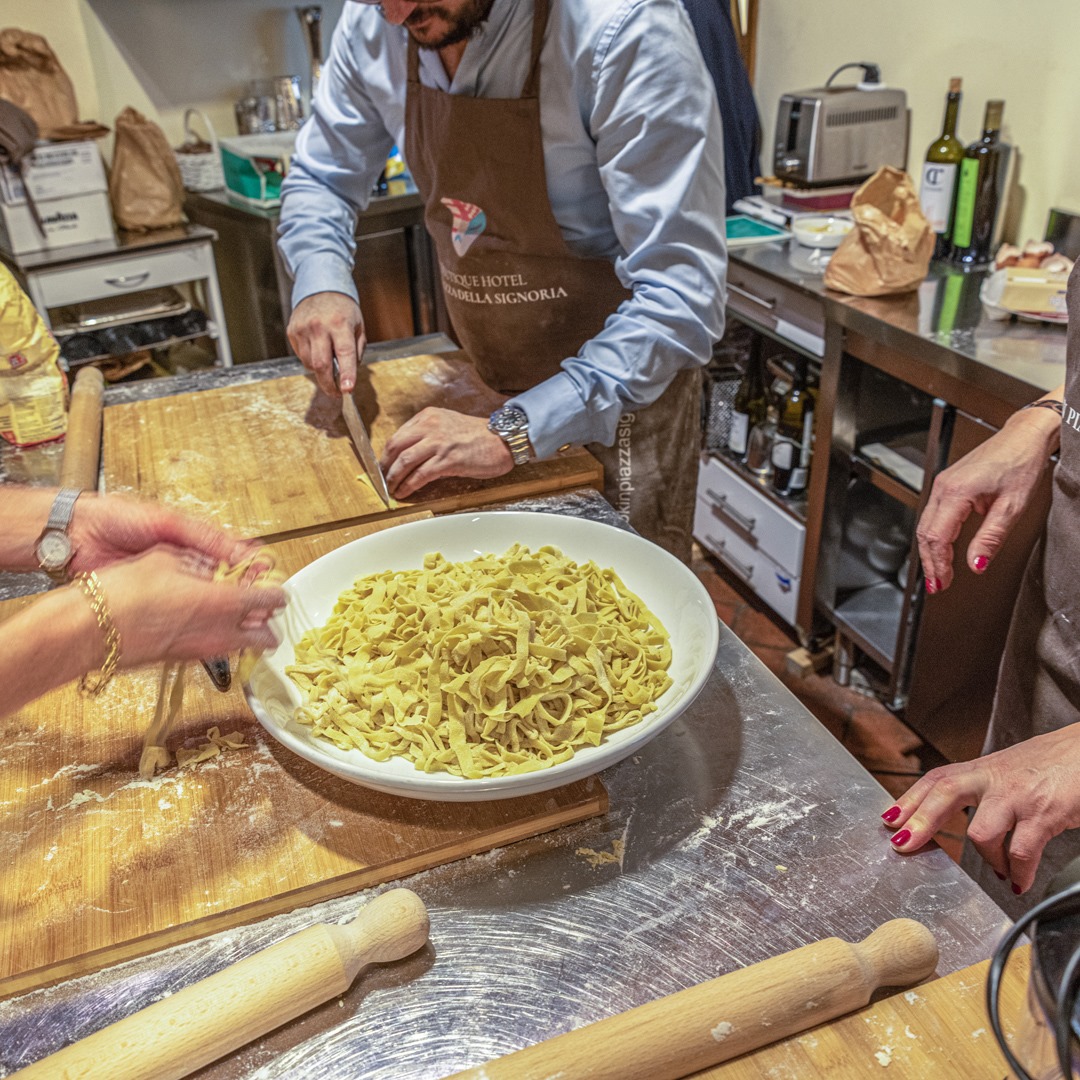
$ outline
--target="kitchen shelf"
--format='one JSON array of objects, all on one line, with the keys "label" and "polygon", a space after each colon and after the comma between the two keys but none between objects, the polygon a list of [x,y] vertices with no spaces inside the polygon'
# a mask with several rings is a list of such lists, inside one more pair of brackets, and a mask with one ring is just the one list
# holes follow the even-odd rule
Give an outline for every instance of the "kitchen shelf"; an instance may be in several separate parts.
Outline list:
[{"label": "kitchen shelf", "polygon": [[880,665],[891,672],[894,665],[905,593],[896,584],[886,581],[861,589],[844,599],[831,613],[838,627],[846,636]]},{"label": "kitchen shelf", "polygon": [[130,356],[140,352],[165,349],[181,343],[209,337],[216,340],[218,335],[217,328],[209,322],[204,330],[184,335],[173,336],[151,344],[143,345],[127,353],[116,354],[110,353],[104,353],[89,357],[72,360],[64,358],[69,371],[74,371],[86,366],[114,360],[121,360],[126,356]]},{"label": "kitchen shelf", "polygon": [[851,470],[854,475],[868,482],[888,496],[914,511],[918,510],[920,498],[919,491],[913,489],[884,470],[857,454],[851,457]]}]

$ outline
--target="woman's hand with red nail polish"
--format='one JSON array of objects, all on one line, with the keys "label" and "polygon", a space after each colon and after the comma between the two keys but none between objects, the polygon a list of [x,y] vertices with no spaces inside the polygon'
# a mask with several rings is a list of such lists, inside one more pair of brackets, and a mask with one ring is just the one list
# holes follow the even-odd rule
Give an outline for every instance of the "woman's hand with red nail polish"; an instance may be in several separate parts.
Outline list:
[{"label": "woman's hand with red nail polish", "polygon": [[937,476],[917,528],[919,552],[928,592],[939,592],[949,587],[953,577],[954,546],[964,523],[973,512],[984,517],[966,552],[969,564],[977,573],[984,571],[1031,500],[1052,453],[1057,449],[1061,420],[1051,410],[1035,409],[1015,413],[1001,430]]},{"label": "woman's hand with red nail polish", "polygon": [[958,810],[975,807],[967,832],[967,838],[1000,879],[1009,879],[1018,895],[1030,889],[1047,842],[1064,830],[1080,827],[1080,786],[1074,781],[1080,770],[1080,724],[1075,724],[969,762],[954,764],[930,771],[896,802],[902,811],[887,824],[898,830],[891,839],[897,851],[908,854],[921,850]]}]

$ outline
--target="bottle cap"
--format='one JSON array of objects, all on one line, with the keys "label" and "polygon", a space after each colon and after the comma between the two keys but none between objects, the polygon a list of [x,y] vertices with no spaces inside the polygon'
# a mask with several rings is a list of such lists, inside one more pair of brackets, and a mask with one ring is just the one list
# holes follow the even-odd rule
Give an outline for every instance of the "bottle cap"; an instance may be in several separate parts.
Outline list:
[{"label": "bottle cap", "polygon": [[962,78],[955,77],[950,79],[949,89],[949,93],[960,93],[962,86]]},{"label": "bottle cap", "polygon": [[995,130],[1000,129],[1002,121],[1003,112],[1005,104],[1003,100],[991,100],[987,102],[986,115],[986,121],[985,125],[988,130]]}]

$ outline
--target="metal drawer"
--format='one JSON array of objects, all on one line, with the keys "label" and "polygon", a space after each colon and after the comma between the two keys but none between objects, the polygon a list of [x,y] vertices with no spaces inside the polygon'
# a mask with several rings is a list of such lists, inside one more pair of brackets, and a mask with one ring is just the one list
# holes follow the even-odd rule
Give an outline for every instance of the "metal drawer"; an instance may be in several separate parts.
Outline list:
[{"label": "metal drawer", "polygon": [[825,349],[825,314],[823,300],[805,294],[744,266],[733,260],[728,266],[727,287],[727,306],[733,313],[761,326],[817,357],[823,357]]},{"label": "metal drawer", "polygon": [[[708,458],[703,461],[699,474],[697,491],[699,502],[706,506],[708,517],[724,523],[725,527],[741,536],[753,548],[761,550],[788,573],[796,577],[801,576],[806,527],[788,515],[765,494],[737,475],[716,458]],[[695,538],[702,539],[697,530],[695,521]]]},{"label": "metal drawer", "polygon": [[136,253],[41,271],[36,274],[36,283],[44,304],[49,308],[206,278],[213,273],[213,257],[210,241],[200,241],[153,252]]},{"label": "metal drawer", "polygon": [[717,516],[711,503],[699,496],[695,510],[694,535],[700,544],[723,562],[774,611],[790,624],[794,625],[799,598],[799,578],[781,566],[732,527],[722,518]]}]

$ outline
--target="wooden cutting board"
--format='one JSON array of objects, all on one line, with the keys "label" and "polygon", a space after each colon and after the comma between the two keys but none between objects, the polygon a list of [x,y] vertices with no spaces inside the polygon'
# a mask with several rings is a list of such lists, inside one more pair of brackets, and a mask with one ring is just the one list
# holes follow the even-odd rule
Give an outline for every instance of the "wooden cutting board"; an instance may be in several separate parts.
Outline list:
[{"label": "wooden cutting board", "polygon": [[[241,733],[249,745],[184,770],[171,770],[147,782],[137,776],[143,732],[153,713],[159,670],[145,669],[119,676],[98,701],[83,699],[73,686],[54,692],[0,724],[0,999],[187,940],[391,880],[606,812],[607,793],[597,778],[533,796],[487,803],[436,803],[387,796],[338,779],[281,748],[254,720],[237,686],[226,695],[215,691],[199,665],[191,666],[180,725],[168,745],[201,745],[210,726]],[[390,525],[384,521],[291,540],[273,546],[280,566],[289,573],[340,544]],[[9,617],[26,600],[0,605],[0,618]]]},{"label": "wooden cutting board", "polygon": [[[135,492],[204,518],[249,537],[281,538],[310,528],[378,518],[419,509],[440,513],[586,486],[602,488],[604,474],[598,461],[581,448],[568,450],[549,461],[528,463],[492,480],[449,478],[431,484],[389,512],[365,480],[341,415],[340,402],[323,395],[310,376],[301,375],[105,408],[103,428],[103,471],[106,492]],[[377,455],[400,425],[430,404],[484,417],[505,400],[483,384],[461,352],[382,361],[361,368],[355,397]]]},{"label": "wooden cutting board", "polygon": [[[730,1062],[695,1074],[693,1080],[775,1080],[788,1077],[802,1080],[863,1080],[879,1076],[884,1080],[1002,1080],[1012,1075],[993,1037],[984,1003],[984,991],[989,960],[882,1000],[854,1014],[761,1049]],[[1017,1032],[1017,1022],[1025,1015],[1029,949],[1024,946],[1011,959],[1002,984],[1001,1013],[1007,1035]],[[1013,1038],[1012,1049],[1023,1062],[1023,1047]]]}]

